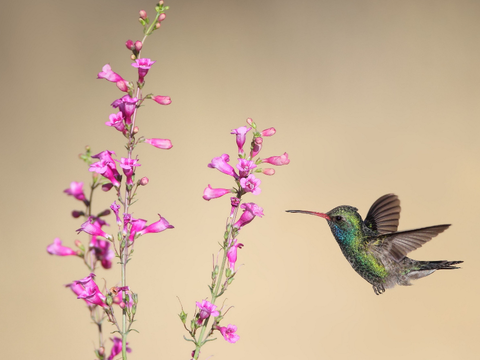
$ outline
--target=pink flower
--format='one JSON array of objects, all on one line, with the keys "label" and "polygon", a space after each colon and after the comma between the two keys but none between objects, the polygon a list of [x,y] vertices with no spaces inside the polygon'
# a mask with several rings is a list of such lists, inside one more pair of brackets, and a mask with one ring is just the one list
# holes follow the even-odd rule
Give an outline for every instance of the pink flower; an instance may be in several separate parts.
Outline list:
[{"label": "pink flower", "polygon": [[245,143],[246,139],[246,134],[252,129],[246,126],[243,126],[238,128],[231,131],[231,134],[235,134],[236,136],[236,141],[239,155],[244,153],[243,147]]},{"label": "pink flower", "polygon": [[47,246],[47,252],[52,255],[63,256],[77,255],[77,252],[70,248],[62,245],[62,241],[58,238],[55,238],[53,243]]},{"label": "pink flower", "polygon": [[[113,299],[113,303],[117,304],[121,307],[124,308],[122,307],[132,308],[132,307],[134,303],[133,298],[128,286],[121,288],[123,287],[118,288],[117,286],[118,293]],[[124,289],[127,296],[128,294],[128,301],[126,304],[123,299],[123,295]]]},{"label": "pink flower", "polygon": [[262,160],[262,163],[268,163],[272,165],[276,165],[278,166],[285,165],[289,164],[290,160],[288,158],[288,154],[285,152],[283,155],[279,156],[273,156]]},{"label": "pink flower", "polygon": [[220,331],[224,338],[226,340],[231,343],[236,343],[239,339],[239,335],[236,334],[237,328],[235,325],[230,325],[230,324],[226,327],[221,327],[217,326],[216,329]]},{"label": "pink flower", "polygon": [[108,64],[107,64],[102,68],[102,72],[98,73],[97,78],[98,79],[105,79],[111,82],[117,82],[123,80],[123,78],[119,75],[117,73],[113,72],[110,65]]},{"label": "pink flower", "polygon": [[196,302],[196,305],[199,309],[198,317],[197,322],[198,325],[201,325],[203,321],[211,316],[218,317],[220,312],[216,311],[217,306],[212,304],[208,301],[207,300],[203,300],[200,304],[200,302]]},{"label": "pink flower", "polygon": [[157,148],[162,149],[168,149],[172,148],[172,144],[170,140],[168,139],[158,139],[154,138],[152,139],[145,139],[145,142]]},{"label": "pink flower", "polygon": [[145,223],[146,225],[147,221],[143,219],[131,219],[131,224],[129,240],[133,242],[135,238],[137,233],[138,232],[145,228]]},{"label": "pink flower", "polygon": [[119,90],[123,92],[128,92],[129,88],[129,82],[128,82],[124,80],[119,80],[121,81],[116,82],[116,85]]},{"label": "pink flower", "polygon": [[226,154],[224,154],[219,157],[213,158],[211,162],[208,165],[209,168],[214,168],[220,171],[221,172],[234,177],[234,178],[238,178],[237,173],[236,175],[235,171],[232,166],[227,163],[229,160],[229,156]]},{"label": "pink flower", "polygon": [[203,200],[204,199],[208,201],[212,199],[218,198],[228,193],[232,193],[230,189],[218,188],[215,189],[211,188],[210,183],[207,188],[205,188],[203,196]]},{"label": "pink flower", "polygon": [[94,158],[100,159],[100,161],[90,165],[89,171],[98,173],[108,179],[114,186],[119,187],[120,183],[121,177],[116,168],[115,162],[112,158],[111,155],[116,153],[107,150],[95,155],[91,157]]},{"label": "pink flower", "polygon": [[69,188],[65,190],[64,189],[64,193],[73,196],[78,200],[82,201],[86,200],[86,198],[83,191],[83,182],[78,182],[72,181]]},{"label": "pink flower", "polygon": [[132,98],[128,95],[126,95],[121,98],[114,101],[111,105],[114,108],[119,108],[119,109],[123,114],[125,121],[126,124],[129,125],[132,123],[131,118],[135,111],[138,100],[137,98]]},{"label": "pink flower", "polygon": [[164,105],[168,105],[172,102],[170,97],[168,96],[162,96],[158,95],[153,97],[153,100],[159,104]]},{"label": "pink flower", "polygon": [[126,41],[125,46],[128,48],[126,49],[132,50],[134,49],[134,45],[133,41],[129,39],[129,40]]},{"label": "pink flower", "polygon": [[106,238],[110,240],[114,240],[113,239],[112,235],[106,233],[101,229],[101,225],[98,220],[92,223],[91,220],[91,216],[88,220],[81,225],[81,228],[77,229],[77,233],[83,231],[91,235],[96,236],[100,236]]},{"label": "pink flower", "polygon": [[101,262],[102,267],[106,269],[110,269],[112,265],[112,260],[115,256],[114,251],[110,247],[110,242],[103,240],[97,239],[97,236],[92,236],[90,243],[90,247],[93,251],[97,260]]},{"label": "pink flower", "polygon": [[252,169],[256,168],[257,166],[253,161],[241,158],[236,166],[239,171],[239,173],[240,177],[244,177],[248,176],[248,175]]},{"label": "pink flower", "polygon": [[237,243],[237,239],[234,239],[229,248],[227,252],[227,257],[229,262],[229,266],[232,271],[234,271],[236,260],[237,262],[237,249],[239,248],[241,249],[244,245],[241,243]]},{"label": "pink flower", "polygon": [[134,159],[124,158],[122,156],[121,161],[116,161],[120,163],[120,166],[123,170],[124,173],[127,178],[127,179],[126,183],[129,185],[133,185],[132,175],[133,177],[135,167],[140,166],[142,165],[138,163],[138,159]]},{"label": "pink flower", "polygon": [[261,132],[262,136],[265,137],[273,136],[276,132],[275,128],[271,127],[271,128],[266,129]]},{"label": "pink flower", "polygon": [[[98,305],[108,309],[108,305],[105,302],[106,298],[100,291],[97,285],[94,281],[95,274],[91,273],[90,275],[80,280],[74,282],[75,285],[80,285],[84,290],[79,292],[77,298],[79,299],[83,299],[90,305]],[[77,292],[81,289],[77,286],[75,289]]]},{"label": "pink flower", "polygon": [[241,178],[240,180],[240,184],[244,191],[248,192],[252,192],[252,194],[256,195],[260,194],[261,190],[259,187],[261,180],[256,178],[254,174],[250,174],[247,178]]},{"label": "pink flower", "polygon": [[275,170],[271,168],[267,168],[262,170],[263,174],[270,176],[274,175],[275,174]]},{"label": "pink flower", "polygon": [[156,233],[161,232],[167,229],[174,228],[174,226],[170,225],[168,221],[164,218],[163,219],[159,213],[158,215],[160,218],[160,220],[144,228],[141,231],[137,232],[141,235],[143,235],[149,233]]},{"label": "pink flower", "polygon": [[122,222],[119,216],[119,213],[120,205],[117,204],[115,200],[110,207],[115,214],[116,218],[116,221],[119,226],[123,223]]},{"label": "pink flower", "polygon": [[[113,342],[113,344],[110,356],[109,355],[108,360],[113,360],[115,356],[122,353],[122,347],[123,343],[121,338],[115,336],[112,340],[112,337],[111,339]],[[128,347],[126,347],[126,352],[130,353],[131,351],[132,350]],[[128,345],[128,342],[125,344]]]},{"label": "pink flower", "polygon": [[123,113],[121,112],[116,113],[118,114],[113,114],[109,115],[109,121],[104,124],[108,126],[114,127],[119,131],[123,133],[125,133],[125,128],[123,120],[124,120]]},{"label": "pink flower", "polygon": [[142,59],[137,59],[136,58],[135,63],[130,64],[134,67],[138,68],[139,82],[139,83],[143,83],[144,82],[144,78],[147,74],[152,65],[157,62],[147,58],[140,58]]},{"label": "pink flower", "polygon": [[262,217],[264,215],[263,212],[263,208],[260,207],[254,203],[245,203],[241,205],[241,207],[244,211],[240,218],[234,225],[235,228],[240,229],[244,226],[251,222],[256,216]]}]

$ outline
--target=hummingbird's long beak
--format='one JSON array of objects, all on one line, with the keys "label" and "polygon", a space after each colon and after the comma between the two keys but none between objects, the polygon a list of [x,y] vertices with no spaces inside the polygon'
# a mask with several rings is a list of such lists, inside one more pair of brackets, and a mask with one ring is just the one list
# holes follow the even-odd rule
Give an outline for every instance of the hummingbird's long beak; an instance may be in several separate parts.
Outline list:
[{"label": "hummingbird's long beak", "polygon": [[308,214],[321,217],[327,219],[327,220],[331,220],[329,216],[327,214],[323,213],[310,211],[298,210],[286,210],[286,212],[293,213],[299,213]]}]

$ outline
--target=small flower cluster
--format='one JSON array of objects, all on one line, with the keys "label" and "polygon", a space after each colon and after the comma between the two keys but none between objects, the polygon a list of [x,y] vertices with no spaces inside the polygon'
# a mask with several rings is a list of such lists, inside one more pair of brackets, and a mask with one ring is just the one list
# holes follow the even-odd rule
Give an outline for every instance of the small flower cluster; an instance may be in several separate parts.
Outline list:
[{"label": "small flower cluster", "polygon": [[[189,328],[186,325],[187,315],[183,310],[179,315],[182,322],[196,346],[192,354],[192,359],[198,359],[201,347],[207,342],[215,330],[219,331],[226,341],[234,343],[240,339],[236,333],[237,329],[236,325],[218,326],[228,310],[217,309],[215,302],[227,289],[232,282],[238,270],[234,267],[238,257],[238,250],[245,246],[236,239],[241,229],[252,221],[258,216],[263,217],[263,209],[255,203],[251,202],[241,204],[243,196],[249,193],[257,196],[261,191],[260,187],[261,181],[254,174],[274,175],[275,170],[271,168],[260,169],[258,165],[267,164],[279,166],[286,165],[290,162],[287,152],[280,156],[275,156],[264,158],[257,157],[262,149],[264,138],[274,135],[276,131],[273,127],[259,132],[255,123],[249,118],[246,123],[250,126],[243,126],[231,131],[236,137],[238,160],[235,168],[229,164],[230,158],[228,154],[213,158],[208,167],[213,168],[233,178],[236,185],[232,188],[212,188],[209,183],[203,194],[203,198],[207,201],[221,197],[227,194],[236,194],[230,198],[231,207],[222,245],[223,257],[221,262],[216,261],[213,266],[210,289],[211,301],[205,299],[201,302],[196,302],[197,310]],[[247,134],[251,131],[253,135],[249,152],[244,150]],[[213,323],[208,331],[207,329],[209,318],[213,318]],[[237,221],[237,214],[240,207],[243,211]],[[196,333],[201,329],[199,335]]]},{"label": "small flower cluster", "polygon": [[[99,360],[112,359],[119,354],[126,360],[127,353],[131,351],[126,340],[134,320],[138,303],[138,295],[130,290],[126,277],[126,265],[130,261],[135,241],[141,236],[151,233],[158,233],[174,227],[165,219],[159,215],[159,220],[150,224],[144,219],[137,219],[132,216],[130,208],[136,201],[135,197],[140,186],[146,186],[149,182],[147,176],[135,181],[136,170],[142,165],[133,152],[137,145],[144,142],[160,149],[169,149],[173,146],[169,139],[137,137],[139,130],[137,123],[137,111],[145,100],[152,100],[161,105],[170,105],[171,97],[151,94],[142,95],[146,77],[156,61],[141,57],[141,51],[147,37],[160,28],[160,24],[166,17],[165,12],[168,8],[161,0],[157,5],[155,20],[150,24],[146,11],[141,10],[139,20],[144,28],[144,38],[140,41],[127,40],[127,47],[132,53],[130,58],[134,61],[131,65],[137,69],[138,77],[135,83],[127,80],[113,70],[109,63],[105,65],[96,77],[115,83],[118,89],[126,94],[110,105],[119,112],[111,114],[106,125],[114,128],[127,139],[125,147],[128,153],[118,160],[114,151],[105,150],[93,156],[88,148],[80,157],[88,165],[92,178],[89,197],[85,195],[82,182],[72,182],[64,192],[84,204],[85,210],[73,210],[72,217],[85,219],[76,233],[85,233],[89,235],[88,247],[84,246],[79,240],[75,240],[76,250],[62,245],[62,239],[57,238],[46,248],[49,254],[60,256],[75,256],[83,259],[90,272],[89,276],[66,285],[79,299],[83,299],[87,305],[92,319],[98,327],[100,334],[100,343],[95,352]],[[102,292],[96,283],[94,272],[98,262],[105,269],[110,269],[114,257],[117,257],[121,272],[121,286],[116,286]],[[100,187],[104,192],[114,189],[116,199],[109,208],[95,215],[92,210],[92,202],[94,191]],[[102,324],[105,317],[113,324],[121,337],[114,337],[112,350],[110,356],[106,357],[102,333]],[[109,224],[102,218],[113,213],[118,227],[117,238],[104,229]],[[116,321],[114,306],[118,305],[123,319]]]}]

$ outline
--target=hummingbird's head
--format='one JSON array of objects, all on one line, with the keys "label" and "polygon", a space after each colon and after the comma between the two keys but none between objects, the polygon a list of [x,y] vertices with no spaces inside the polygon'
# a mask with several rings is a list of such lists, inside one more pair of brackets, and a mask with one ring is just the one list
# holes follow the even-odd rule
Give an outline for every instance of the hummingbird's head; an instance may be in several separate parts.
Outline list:
[{"label": "hummingbird's head", "polygon": [[361,228],[362,220],[355,207],[343,205],[335,208],[326,213],[322,213],[302,210],[287,210],[287,212],[296,213],[303,213],[318,216],[326,219],[336,240],[341,243],[347,244],[353,241]]}]

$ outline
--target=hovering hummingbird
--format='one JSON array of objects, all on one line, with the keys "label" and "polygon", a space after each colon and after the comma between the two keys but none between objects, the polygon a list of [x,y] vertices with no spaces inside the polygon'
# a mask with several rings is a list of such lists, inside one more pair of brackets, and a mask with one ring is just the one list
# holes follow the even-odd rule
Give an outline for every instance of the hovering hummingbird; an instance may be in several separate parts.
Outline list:
[{"label": "hovering hummingbird", "polygon": [[450,225],[439,225],[404,231],[397,231],[401,210],[400,201],[396,195],[388,194],[379,198],[370,208],[364,221],[363,221],[356,208],[351,206],[339,206],[326,213],[298,210],[286,210],[291,213],[301,213],[315,215],[326,219],[337,242],[347,260],[357,273],[373,286],[375,294],[379,295],[396,285],[411,285],[409,281],[427,276],[440,269],[458,269],[455,265],[464,261],[419,261],[411,259],[405,256],[410,252],[420,247],[437,235],[447,229]]}]

